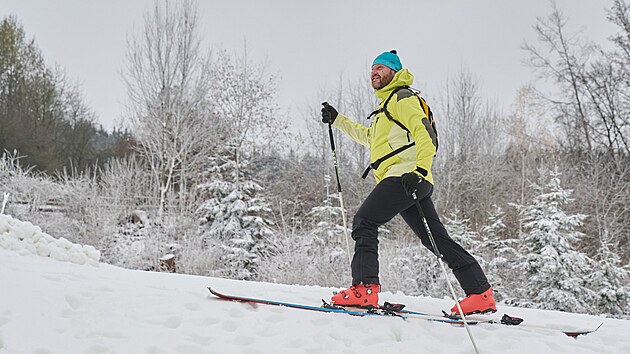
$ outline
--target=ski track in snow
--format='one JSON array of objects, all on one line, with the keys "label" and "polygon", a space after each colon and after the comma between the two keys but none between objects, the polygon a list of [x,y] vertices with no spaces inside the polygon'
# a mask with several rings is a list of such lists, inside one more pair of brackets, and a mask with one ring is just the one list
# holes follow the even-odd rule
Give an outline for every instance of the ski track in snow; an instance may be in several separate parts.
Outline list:
[{"label": "ski track in snow", "polygon": [[[341,314],[313,312],[280,307],[239,303],[216,299],[207,290],[208,285],[226,294],[236,295],[315,305],[328,298],[334,289],[314,286],[294,286],[229,280],[196,276],[128,270],[97,262],[73,263],[72,258],[42,256],[19,247],[7,249],[0,246],[0,354],[11,353],[47,354],[60,353],[344,353],[474,353],[464,328],[412,318],[406,321],[391,317],[354,317]],[[594,316],[499,306],[499,312],[525,318],[524,324],[571,329],[592,329],[605,322],[598,332],[574,339],[550,328],[492,326],[477,325],[471,328],[480,351],[486,353],[630,353],[630,322]],[[410,296],[384,291],[381,301],[406,303],[411,310],[434,313],[452,306],[452,300]]]}]

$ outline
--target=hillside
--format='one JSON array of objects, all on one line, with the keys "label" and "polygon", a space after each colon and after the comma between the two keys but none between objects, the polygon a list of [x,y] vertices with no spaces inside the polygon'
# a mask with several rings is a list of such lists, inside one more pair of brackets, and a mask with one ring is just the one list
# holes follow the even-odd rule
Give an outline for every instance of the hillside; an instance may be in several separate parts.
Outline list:
[{"label": "hillside", "polygon": [[[391,317],[354,317],[341,314],[329,314],[269,306],[256,306],[219,300],[208,295],[207,287],[211,286],[225,293],[317,305],[335,289],[312,286],[297,286],[249,282],[185,275],[128,270],[97,262],[98,255],[88,249],[87,262],[77,255],[78,246],[66,245],[68,254],[74,252],[75,256],[63,257],[58,249],[54,256],[38,256],[34,239],[42,240],[41,230],[0,214],[0,353],[245,353],[473,353],[472,347],[465,330],[461,327],[415,319],[403,320]],[[630,322],[586,315],[499,306],[499,312],[525,318],[524,326],[477,325],[471,328],[481,352],[540,353],[630,353]],[[383,288],[382,301],[400,302],[417,311],[434,312],[451,307],[453,300],[406,296]],[[603,322],[603,326],[595,333],[573,339],[552,328],[575,329],[595,328]]]}]

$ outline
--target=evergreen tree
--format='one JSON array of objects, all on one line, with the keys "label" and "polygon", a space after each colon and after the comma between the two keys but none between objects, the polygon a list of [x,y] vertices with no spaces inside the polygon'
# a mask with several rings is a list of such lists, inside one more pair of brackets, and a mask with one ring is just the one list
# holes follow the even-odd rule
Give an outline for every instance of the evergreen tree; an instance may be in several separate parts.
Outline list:
[{"label": "evergreen tree", "polygon": [[488,221],[481,229],[482,233],[484,236],[484,241],[488,239],[492,239],[493,240],[498,239],[507,231],[507,227],[504,222],[505,213],[501,207],[494,205],[494,209],[489,213],[488,217]]},{"label": "evergreen tree", "polygon": [[469,223],[469,219],[461,218],[459,210],[455,210],[446,218],[445,226],[448,231],[450,236],[456,241],[465,249],[476,257],[479,262],[482,262],[480,253],[482,246],[478,233],[471,229]]},{"label": "evergreen tree", "polygon": [[597,263],[594,270],[588,278],[589,284],[596,293],[596,303],[600,312],[615,315],[630,314],[630,289],[624,283],[628,278],[629,272],[627,268],[621,267],[621,262],[618,254],[612,251],[607,243],[602,241],[600,246],[600,250]]},{"label": "evergreen tree", "polygon": [[247,280],[252,279],[256,276],[261,257],[273,252],[273,232],[271,228],[272,222],[266,216],[271,210],[264,197],[260,196],[263,188],[255,182],[248,179],[245,172],[247,163],[239,160],[239,150],[226,145],[217,155],[209,158],[203,178],[206,182],[201,184],[197,187],[205,200],[197,210],[202,222],[201,230],[202,238],[206,247],[220,247],[220,259],[222,266],[219,270],[219,274],[227,277]]},{"label": "evergreen tree", "polygon": [[573,191],[565,189],[561,186],[560,174],[556,169],[549,174],[550,178],[544,187],[535,184],[534,188],[539,192],[530,205],[523,206],[521,213],[526,232],[521,235],[522,243],[520,249],[522,256],[522,269],[527,280],[526,288],[524,294],[526,298],[524,305],[535,305],[541,308],[574,312],[591,312],[594,292],[587,287],[586,276],[591,272],[593,261],[586,255],[574,249],[572,245],[584,235],[577,230],[586,216],[580,214],[568,215],[563,208],[573,200],[569,198]]},{"label": "evergreen tree", "polygon": [[522,275],[518,269],[514,267],[520,254],[517,250],[519,242],[518,239],[508,238],[504,238],[501,236],[507,234],[507,228],[503,220],[505,213],[501,207],[495,206],[494,211],[489,215],[487,224],[482,227],[482,257],[487,260],[484,269],[489,280],[492,285],[495,292],[495,299],[500,300],[513,297],[514,291],[514,287],[522,281]]},{"label": "evergreen tree", "polygon": [[322,205],[313,207],[310,212],[310,216],[314,218],[316,225],[312,231],[310,239],[307,245],[311,253],[315,253],[321,255],[325,255],[329,262],[333,263],[338,261],[346,255],[344,235],[342,216],[342,211],[340,206],[334,206],[333,204],[339,205],[337,193],[331,194],[328,186],[329,186],[331,179],[329,175],[324,176],[327,192],[327,196]]},{"label": "evergreen tree", "polygon": [[[422,246],[418,240],[411,240],[414,243],[401,245],[406,240],[394,240],[390,242],[386,239],[379,247],[379,260],[382,268],[381,277],[387,285],[389,289],[402,292],[409,295],[434,295],[436,288],[443,288],[444,281],[436,266],[435,256]],[[440,277],[438,282],[435,277]]]}]

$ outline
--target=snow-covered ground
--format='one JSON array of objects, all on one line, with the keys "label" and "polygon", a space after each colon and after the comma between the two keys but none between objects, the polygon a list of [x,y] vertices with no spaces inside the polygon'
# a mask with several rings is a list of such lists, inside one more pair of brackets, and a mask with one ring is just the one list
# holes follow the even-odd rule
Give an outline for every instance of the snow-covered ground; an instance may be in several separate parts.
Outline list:
[{"label": "snow-covered ground", "polygon": [[[258,297],[316,305],[335,289],[237,281],[204,277],[128,270],[96,262],[98,254],[94,249],[46,237],[37,227],[0,214],[0,353],[152,353],[473,353],[465,328],[415,319],[403,320],[391,317],[356,317],[269,306],[256,306],[219,300],[208,295],[207,286],[229,294]],[[470,327],[481,353],[630,353],[630,322],[593,316],[499,306],[499,312],[526,318],[522,326],[479,325]],[[417,311],[434,312],[451,307],[452,300],[408,296],[383,290],[381,301],[400,302]],[[569,329],[591,329],[603,323],[597,332],[573,339],[554,329],[535,327],[542,326]]]}]

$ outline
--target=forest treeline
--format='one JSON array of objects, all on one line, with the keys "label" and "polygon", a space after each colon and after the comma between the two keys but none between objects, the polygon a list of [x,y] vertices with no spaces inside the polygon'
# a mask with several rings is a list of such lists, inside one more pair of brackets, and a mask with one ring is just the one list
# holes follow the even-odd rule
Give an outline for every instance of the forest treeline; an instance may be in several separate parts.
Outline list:
[{"label": "forest treeline", "polygon": [[23,158],[23,163],[41,171],[51,174],[64,169],[82,170],[97,165],[102,165],[108,158],[124,155],[129,149],[129,134],[123,130],[105,131],[96,121],[95,113],[86,105],[79,86],[71,81],[62,69],[48,65],[34,40],[29,38],[16,17],[10,16],[0,21],[0,151],[18,151]]}]

